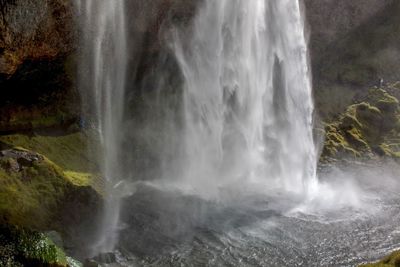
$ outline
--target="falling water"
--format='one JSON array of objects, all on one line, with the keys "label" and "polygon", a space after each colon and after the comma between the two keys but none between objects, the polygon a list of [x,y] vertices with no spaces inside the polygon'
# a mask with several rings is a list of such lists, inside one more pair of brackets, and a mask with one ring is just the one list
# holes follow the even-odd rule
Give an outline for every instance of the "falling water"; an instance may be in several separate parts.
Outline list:
[{"label": "falling water", "polygon": [[82,56],[80,66],[80,86],[82,93],[84,107],[88,107],[90,115],[86,116],[84,123],[88,124],[93,120],[93,124],[97,130],[102,147],[103,155],[100,160],[101,172],[108,182],[106,187],[107,201],[104,212],[104,218],[102,223],[98,241],[94,249],[94,253],[111,251],[118,240],[117,232],[120,208],[120,196],[115,194],[113,189],[121,179],[121,157],[120,153],[121,143],[121,127],[124,109],[125,82],[127,59],[127,49],[124,0],[82,0],[77,2],[82,19]]},{"label": "falling water", "polygon": [[260,0],[206,0],[196,16],[189,43],[180,33],[175,34],[174,50],[185,80],[184,93],[184,132],[182,137],[184,149],[181,165],[185,166],[180,179],[196,192],[206,192],[206,194],[218,194],[219,189],[236,182],[242,184],[246,181],[266,181],[269,187],[277,186],[286,190],[305,194],[316,182],[316,153],[312,133],[312,119],[313,107],[304,24],[299,1],[287,0],[272,1]]},{"label": "falling water", "polygon": [[[312,201],[317,187],[316,169],[317,157],[312,133],[313,106],[305,29],[300,0],[203,0],[191,24],[173,28],[169,45],[183,79],[182,89],[177,81],[180,77],[174,64],[154,61],[149,74],[137,72],[146,77],[131,77],[146,90],[140,100],[134,101],[124,95],[135,96],[137,92],[125,92],[127,65],[128,52],[123,0],[81,0],[77,2],[82,20],[82,54],[80,64],[80,85],[86,113],[83,124],[93,124],[98,132],[104,152],[100,163],[102,174],[108,181],[106,204],[98,238],[92,254],[113,251],[116,246],[125,254],[119,260],[127,266],[151,266],[184,265],[217,266],[242,264],[248,266],[340,265],[344,266],[377,256],[376,247],[393,249],[400,239],[398,227],[398,207],[392,210],[387,207],[397,200],[397,188],[385,201],[369,198],[383,207],[380,213],[368,221],[343,205],[362,194],[343,180],[338,179],[338,192],[318,187],[324,201]],[[310,214],[298,208],[299,195],[306,205],[322,211],[326,203],[339,209],[327,211],[332,220],[314,213]],[[134,188],[128,198],[122,195],[121,184],[127,185],[124,189]],[[127,103],[135,103],[137,114],[130,114]],[[255,194],[246,192],[247,185],[258,190]],[[288,192],[278,197],[270,192]],[[349,251],[355,252],[353,258],[349,259]],[[140,27],[139,34],[148,34]],[[227,202],[221,197],[231,195]],[[148,0],[141,0],[145,8]],[[359,177],[365,182],[365,174]]]},{"label": "falling water", "polygon": [[[291,0],[268,1],[264,0],[205,0],[194,19],[189,38],[186,31],[175,30],[171,47],[177,60],[184,79],[181,114],[183,123],[171,114],[162,122],[167,125],[164,132],[163,149],[154,153],[162,158],[164,171],[160,177],[164,184],[178,184],[180,188],[207,198],[216,198],[224,188],[245,183],[262,183],[264,190],[276,188],[305,195],[316,182],[316,155],[312,132],[312,116],[313,108],[304,24],[299,2]],[[123,179],[121,153],[122,134],[125,126],[122,122],[125,103],[124,97],[127,60],[126,31],[123,0],[82,0],[79,5],[83,20],[83,53],[80,72],[83,99],[91,106],[103,148],[102,172],[109,182],[108,198],[99,241],[94,251],[101,252],[112,250],[118,241],[121,195],[113,188]],[[169,113],[162,103],[152,109],[159,109],[160,113]],[[149,138],[147,132],[142,138]],[[149,121],[150,126],[156,123]],[[170,160],[171,155],[176,159]]]}]

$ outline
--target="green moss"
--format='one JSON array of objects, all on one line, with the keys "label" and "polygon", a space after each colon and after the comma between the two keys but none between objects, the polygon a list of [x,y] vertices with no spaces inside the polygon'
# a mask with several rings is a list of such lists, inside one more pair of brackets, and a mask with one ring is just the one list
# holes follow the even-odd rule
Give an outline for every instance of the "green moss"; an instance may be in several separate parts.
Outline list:
[{"label": "green moss", "polygon": [[97,174],[81,172],[68,171],[64,171],[64,176],[72,183],[77,186],[91,186],[96,189],[99,193],[103,193],[104,183],[104,182],[101,177]]},{"label": "green moss", "polygon": [[[379,88],[371,88],[368,92],[367,101],[375,105],[379,102],[382,101],[397,104],[399,104],[399,102],[397,98],[389,94],[385,89]],[[395,86],[397,86],[394,84],[392,85],[388,85],[388,87]]]},{"label": "green moss", "polygon": [[390,255],[386,257],[382,260],[378,262],[369,264],[360,265],[360,267],[400,267],[400,251],[396,251],[398,252],[394,252]]},{"label": "green moss", "polygon": [[360,130],[354,127],[349,130],[345,131],[345,136],[348,141],[349,139],[349,143],[354,145],[358,150],[368,150],[369,147],[362,134]]},{"label": "green moss", "polygon": [[354,127],[361,127],[362,125],[358,120],[358,119],[355,115],[350,112],[346,112],[340,119],[340,127],[343,129],[350,129]]},{"label": "green moss", "polygon": [[103,180],[92,170],[96,170],[95,161],[88,158],[88,135],[81,133],[73,133],[65,135],[36,135],[30,136],[18,134],[12,135],[0,136],[0,140],[3,144],[3,146],[35,151],[44,156],[43,160],[35,163],[31,166],[25,167],[19,171],[13,171],[12,167],[15,162],[13,158],[6,158],[0,159],[0,221],[17,225],[33,227],[37,229],[43,229],[54,223],[54,218],[57,208],[64,197],[66,191],[72,186],[91,186],[99,193],[103,192],[104,184]]},{"label": "green moss", "polygon": [[20,236],[18,244],[17,242],[18,249],[24,258],[28,261],[36,261],[51,264],[55,264],[61,266],[67,266],[68,262],[65,253],[43,234],[41,233],[29,231],[24,230]]},{"label": "green moss", "polygon": [[[361,153],[356,149],[352,146],[350,142],[356,143],[360,144],[356,147],[365,146],[365,142],[357,135],[358,133],[353,130],[349,130],[347,136],[341,128],[341,124],[327,124],[326,127],[326,138],[324,148],[322,153],[322,157],[324,161],[327,157],[335,158],[336,157],[346,157],[357,158],[361,157]],[[349,119],[353,122],[355,120]]]},{"label": "green moss", "polygon": [[7,225],[0,225],[0,266],[10,267],[23,266],[38,266],[61,267],[65,267],[70,266],[71,259],[67,257],[63,250],[57,246],[44,234],[24,228]]},{"label": "green moss", "polygon": [[6,135],[0,136],[0,142],[12,147],[21,147],[44,155],[63,169],[81,172],[91,172],[96,171],[96,158],[91,159],[88,157],[89,149],[97,147],[94,143],[89,143],[90,138],[88,133],[75,132],[74,133],[59,135],[54,134],[52,135],[44,135],[36,134],[30,135],[18,134]]},{"label": "green moss", "polygon": [[[81,133],[57,134],[47,132],[49,135],[25,135],[19,134],[0,136],[1,148],[6,151],[0,156],[0,227],[11,224],[19,229],[33,229],[39,231],[56,230],[67,240],[76,234],[74,227],[84,227],[95,216],[101,204],[99,195],[104,187],[102,180],[93,170],[97,170],[95,163],[97,159],[88,158],[89,149],[97,147],[88,143],[89,135]],[[47,238],[37,232],[31,231],[28,236],[38,240],[24,239],[15,240],[6,246],[0,239],[0,266],[37,266],[60,267],[68,266],[73,267],[82,267],[80,263],[69,258]],[[96,188],[97,194],[91,187]]]},{"label": "green moss", "polygon": [[4,169],[0,169],[0,213],[3,217],[0,217],[0,222],[16,225],[28,226],[41,229],[48,225],[51,225],[53,218],[60,200],[64,197],[65,190],[70,184],[58,166],[46,159],[41,162],[34,163],[32,167],[26,168],[22,171],[9,173]]},{"label": "green moss", "polygon": [[399,144],[392,144],[382,143],[377,149],[378,153],[383,156],[391,157],[395,159],[400,159],[400,155]]},{"label": "green moss", "polygon": [[373,155],[398,158],[400,151],[400,126],[399,101],[385,90],[378,88],[371,88],[362,103],[350,105],[342,115],[334,122],[326,125],[326,141],[322,156],[327,157],[339,158],[346,157],[356,158],[363,157],[369,158]]},{"label": "green moss", "polygon": [[[6,135],[0,136],[0,142],[5,146],[27,149],[44,155],[57,166],[59,172],[63,173],[63,177],[76,185],[81,186],[92,185],[98,192],[102,192],[104,187],[104,182],[98,174],[98,169],[96,155],[99,155],[99,146],[96,142],[95,133],[87,132],[76,132],[65,134],[53,134],[43,135],[35,134],[31,135],[17,134]],[[90,157],[87,155],[95,155]]]},{"label": "green moss", "polygon": [[[20,135],[9,135],[0,137],[3,149],[7,149],[7,153],[0,157],[0,226],[9,225],[17,226],[21,229],[34,229],[40,231],[55,230],[65,237],[70,234],[69,226],[63,223],[67,215],[72,212],[68,203],[76,201],[89,205],[84,201],[92,201],[93,213],[98,206],[95,201],[99,198],[95,191],[88,187],[93,186],[101,194],[103,186],[102,181],[99,176],[87,171],[96,168],[93,162],[82,155],[87,155],[87,136],[79,133],[58,136],[52,135],[36,135],[32,136]],[[15,260],[20,259],[23,251],[23,258],[35,263],[31,265],[26,265],[24,261],[21,266],[67,266],[80,266],[80,264],[68,258],[49,241],[40,234],[41,241],[35,242],[20,240],[17,248],[27,247],[27,251],[23,250]],[[0,239],[0,258],[5,258],[0,262],[0,266],[17,266],[13,260],[15,249],[8,246],[3,246]],[[25,148],[34,149],[44,154],[37,153]],[[35,160],[29,161],[29,156],[35,156]],[[52,159],[45,157],[44,153],[48,154]],[[43,261],[48,262],[44,265],[38,263]],[[82,220],[81,213],[78,220]],[[34,249],[30,247],[33,243]]]}]

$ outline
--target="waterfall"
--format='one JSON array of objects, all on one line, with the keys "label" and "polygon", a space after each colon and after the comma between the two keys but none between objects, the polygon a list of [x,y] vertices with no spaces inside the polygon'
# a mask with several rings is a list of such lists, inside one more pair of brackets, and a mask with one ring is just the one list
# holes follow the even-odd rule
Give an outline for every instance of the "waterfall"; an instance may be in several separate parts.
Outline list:
[{"label": "waterfall", "polygon": [[[127,68],[127,42],[123,0],[82,0],[78,5],[82,15],[83,39],[80,69],[80,85],[84,102],[94,109],[88,112],[94,116],[104,152],[101,163],[103,176],[108,180],[107,200],[104,218],[95,252],[111,251],[117,243],[122,195],[115,188],[124,180],[133,178],[121,172],[123,167],[136,176],[134,180],[140,180],[141,171],[135,169],[139,162],[147,162],[143,168],[152,169],[149,173],[160,176],[149,178],[153,181],[158,180],[163,185],[176,186],[185,192],[216,200],[223,190],[234,185],[238,191],[245,184],[255,184],[262,192],[274,188],[306,196],[316,183],[316,151],[313,139],[313,106],[306,37],[300,3],[294,0],[204,0],[193,21],[190,31],[179,28],[173,29],[170,46],[183,78],[182,94],[173,95],[175,103],[160,97],[152,103],[148,111],[157,115],[146,115],[147,120],[139,120],[142,125],[134,125],[123,122],[124,109],[128,102],[125,98],[125,83]],[[129,145],[124,132],[131,134],[137,143],[151,146],[151,160],[135,161],[133,165],[121,162],[131,155],[122,155],[122,140]],[[161,65],[152,70],[152,80],[161,87],[170,87],[163,78],[165,72]],[[176,100],[180,96],[179,108],[175,108]],[[138,157],[145,158],[145,150]],[[124,153],[131,151],[125,146]]]},{"label": "waterfall", "polygon": [[262,0],[206,0],[198,12],[189,39],[177,31],[174,38],[173,49],[184,77],[183,107],[184,129],[181,138],[183,143],[182,168],[180,183],[185,183],[192,191],[208,194],[217,194],[220,189],[233,183],[243,184],[247,181],[264,181],[268,187],[278,187],[290,192],[307,193],[316,182],[316,151],[313,139],[313,107],[311,82],[304,22],[299,1],[289,0],[270,1]]},{"label": "waterfall", "polygon": [[112,251],[118,239],[118,228],[120,208],[120,196],[114,193],[114,187],[122,180],[121,152],[122,118],[123,120],[127,55],[127,40],[126,33],[124,0],[80,0],[77,4],[82,21],[82,38],[79,74],[79,85],[82,95],[83,106],[89,114],[84,117],[85,124],[92,123],[97,130],[101,145],[102,155],[99,162],[101,174],[107,181],[106,192],[106,201],[103,221],[100,228],[99,239],[95,245],[93,253],[106,252]]}]

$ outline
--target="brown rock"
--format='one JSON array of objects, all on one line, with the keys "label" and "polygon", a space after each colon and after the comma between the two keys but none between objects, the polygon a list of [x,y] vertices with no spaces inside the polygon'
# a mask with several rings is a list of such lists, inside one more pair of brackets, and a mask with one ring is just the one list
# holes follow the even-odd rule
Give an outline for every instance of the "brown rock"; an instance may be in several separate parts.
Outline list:
[{"label": "brown rock", "polygon": [[74,47],[73,36],[73,15],[72,2],[65,0],[15,0],[9,1],[1,0],[0,5],[0,74],[11,76],[26,59],[34,60],[41,59],[50,59],[62,54],[70,52]]}]

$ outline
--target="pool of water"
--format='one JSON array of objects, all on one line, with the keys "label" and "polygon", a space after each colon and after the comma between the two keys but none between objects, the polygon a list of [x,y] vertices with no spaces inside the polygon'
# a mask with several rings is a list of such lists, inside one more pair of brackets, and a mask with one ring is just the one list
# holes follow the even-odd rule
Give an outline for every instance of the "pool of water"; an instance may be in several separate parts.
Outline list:
[{"label": "pool of water", "polygon": [[[176,190],[163,190],[151,184],[138,185],[137,192],[126,200],[123,208],[126,212],[122,217],[123,225],[117,254],[121,266],[355,266],[361,263],[375,260],[400,246],[400,196],[395,175],[382,171],[365,171],[360,172],[356,171],[342,180],[334,178],[344,173],[328,174],[326,179],[336,180],[336,195],[327,191],[310,201],[284,193],[235,195],[233,191],[227,191],[223,201],[205,200],[199,197],[182,193]],[[357,196],[347,197],[351,191]],[[350,180],[355,182],[350,184],[343,182]]]}]

